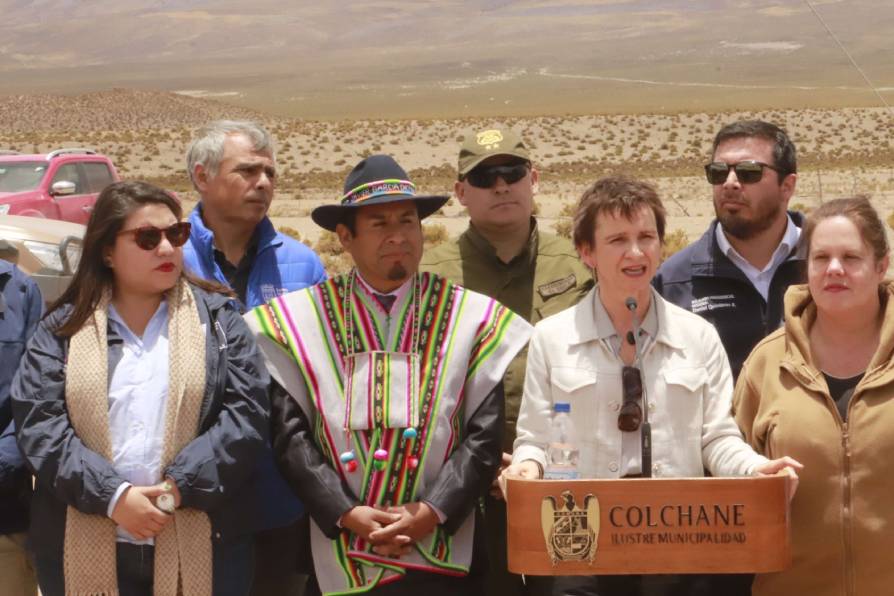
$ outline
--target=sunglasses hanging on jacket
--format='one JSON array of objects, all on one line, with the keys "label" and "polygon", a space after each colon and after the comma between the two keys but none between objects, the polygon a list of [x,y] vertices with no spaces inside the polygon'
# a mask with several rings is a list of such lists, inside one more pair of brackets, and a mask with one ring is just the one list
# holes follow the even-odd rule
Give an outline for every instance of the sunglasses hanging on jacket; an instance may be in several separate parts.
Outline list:
[{"label": "sunglasses hanging on jacket", "polygon": [[623,400],[618,419],[618,428],[624,432],[634,432],[639,429],[641,436],[642,477],[651,477],[652,469],[651,432],[642,373],[642,341],[640,337],[640,322],[636,313],[638,304],[634,297],[626,298],[625,305],[632,314],[632,330],[627,335],[626,340],[635,347],[635,356],[633,365],[622,367],[622,392]]}]

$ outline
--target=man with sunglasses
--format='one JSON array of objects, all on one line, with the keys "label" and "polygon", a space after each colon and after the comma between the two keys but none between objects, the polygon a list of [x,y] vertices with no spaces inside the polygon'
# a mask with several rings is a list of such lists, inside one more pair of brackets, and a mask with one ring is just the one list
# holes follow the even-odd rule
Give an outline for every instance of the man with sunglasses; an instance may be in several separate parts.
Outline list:
[{"label": "man with sunglasses", "polygon": [[[737,378],[743,363],[757,343],[783,323],[783,297],[788,286],[803,282],[804,260],[799,241],[804,219],[801,213],[786,211],[797,182],[795,147],[784,130],[770,123],[757,120],[746,120],[728,124],[714,138],[711,162],[705,166],[705,174],[712,187],[716,218],[699,240],[672,256],[661,265],[652,283],[665,299],[703,317],[715,326],[730,362],[733,378]],[[698,593],[738,596],[751,594],[752,575],[717,575],[699,577]]]},{"label": "man with sunglasses", "polygon": [[[201,199],[188,218],[192,226],[190,239],[183,252],[185,267],[201,277],[218,281],[232,288],[245,308],[253,308],[281,294],[314,285],[326,278],[319,256],[303,244],[276,231],[267,214],[275,190],[276,164],[273,142],[268,132],[256,123],[243,121],[215,121],[199,130],[188,151],[187,159],[188,173]],[[271,451],[267,449],[259,462],[254,482],[258,499],[248,509],[257,516],[257,528],[253,595],[273,594],[295,596],[302,594],[305,578],[295,571],[297,553],[306,541],[307,523],[301,503],[293,495],[275,467]]]},{"label": "man with sunglasses", "polygon": [[705,318],[717,328],[736,379],[745,359],[758,342],[781,325],[783,297],[789,285],[803,280],[803,255],[799,249],[799,238],[804,219],[801,213],[786,211],[797,182],[795,148],[784,130],[770,123],[752,120],[735,122],[722,128],[714,139],[711,163],[705,166],[706,177],[712,186],[716,218],[699,240],[669,258],[659,269],[653,283],[664,298]]},{"label": "man with sunglasses", "polygon": [[[454,242],[445,243],[427,252],[423,260],[422,268],[443,276],[470,289],[487,295],[504,304],[533,324],[545,317],[575,305],[593,285],[589,271],[581,264],[571,242],[541,231],[533,214],[539,174],[531,163],[530,152],[519,134],[508,128],[492,128],[472,132],[466,135],[459,152],[458,179],[453,187],[457,199],[468,211],[470,221],[468,229]],[[506,514],[500,491],[495,488],[486,500],[486,517],[490,563],[488,579],[488,593],[510,596],[525,593],[521,577],[508,573],[506,554]],[[509,463],[522,392],[526,355],[525,350],[513,360],[504,378],[506,416],[503,446],[505,466]],[[542,593],[528,578],[528,592]]]}]

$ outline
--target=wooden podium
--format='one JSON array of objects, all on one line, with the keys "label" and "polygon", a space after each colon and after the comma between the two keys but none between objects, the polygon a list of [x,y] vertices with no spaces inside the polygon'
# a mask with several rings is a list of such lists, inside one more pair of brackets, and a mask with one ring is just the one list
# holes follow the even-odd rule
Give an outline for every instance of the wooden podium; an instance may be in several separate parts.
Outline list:
[{"label": "wooden podium", "polygon": [[599,480],[507,480],[508,537],[508,565],[511,572],[532,575],[661,574],[690,573],[762,573],[785,570],[791,563],[789,516],[785,476],[769,477]]}]

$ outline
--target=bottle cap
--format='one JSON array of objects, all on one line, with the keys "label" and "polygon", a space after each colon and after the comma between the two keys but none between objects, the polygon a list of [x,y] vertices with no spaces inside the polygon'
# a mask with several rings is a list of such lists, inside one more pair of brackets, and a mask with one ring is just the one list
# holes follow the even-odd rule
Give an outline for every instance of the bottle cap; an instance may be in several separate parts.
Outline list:
[{"label": "bottle cap", "polygon": [[554,405],[554,413],[570,413],[571,409],[569,403],[563,402],[556,402]]}]

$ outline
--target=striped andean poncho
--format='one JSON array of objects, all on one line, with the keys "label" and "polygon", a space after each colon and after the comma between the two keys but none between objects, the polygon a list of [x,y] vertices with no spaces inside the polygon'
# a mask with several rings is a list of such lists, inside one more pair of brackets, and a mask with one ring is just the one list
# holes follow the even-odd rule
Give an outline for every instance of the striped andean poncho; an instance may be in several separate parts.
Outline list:
[{"label": "striped andean poncho", "polygon": [[[367,505],[398,504],[421,500],[448,458],[463,441],[465,423],[499,381],[512,358],[526,345],[532,329],[523,319],[490,298],[465,289],[433,274],[418,274],[420,300],[418,438],[401,442],[403,428],[395,428],[393,423],[377,428],[344,432],[346,369],[345,293],[350,286],[346,275],[313,287],[281,296],[245,316],[256,334],[272,375],[298,403],[310,421],[318,447],[359,499]],[[384,582],[397,581],[407,568],[452,575],[466,574],[471,560],[475,516],[470,515],[452,537],[439,527],[416,545],[412,554],[396,559],[377,556],[369,545],[345,529],[335,541],[327,537],[312,523],[312,546],[315,568],[323,594],[358,594]],[[411,352],[412,344],[413,291],[405,291],[387,314],[362,283],[353,283],[352,296],[354,352]],[[338,456],[349,449],[354,451],[359,468],[350,474]],[[372,454],[381,447],[389,453],[386,467],[381,471],[374,470]],[[349,414],[352,422],[364,406],[355,399]],[[374,410],[376,395],[370,395],[370,410]],[[410,458],[418,459],[418,467],[409,466]],[[405,383],[407,375],[396,375]]]}]

